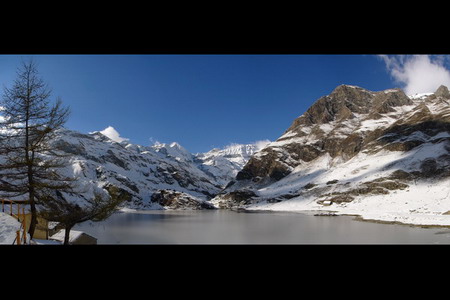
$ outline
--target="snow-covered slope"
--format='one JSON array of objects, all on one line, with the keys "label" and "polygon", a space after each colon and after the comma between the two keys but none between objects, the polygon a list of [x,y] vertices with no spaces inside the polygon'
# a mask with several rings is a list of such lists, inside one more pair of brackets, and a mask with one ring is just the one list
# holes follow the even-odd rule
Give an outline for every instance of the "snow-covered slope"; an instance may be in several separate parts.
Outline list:
[{"label": "snow-covered slope", "polygon": [[[216,149],[207,153],[194,155],[177,143],[165,144],[158,143],[152,146],[142,146],[129,143],[127,139],[121,137],[111,126],[107,130],[85,134],[65,129],[60,131],[58,137],[54,142],[55,147],[68,154],[70,166],[63,171],[66,175],[78,177],[77,183],[81,192],[81,198],[92,197],[95,191],[106,192],[112,184],[118,187],[128,200],[125,205],[130,208],[163,209],[158,201],[161,190],[166,191],[178,191],[172,195],[180,195],[180,202],[188,197],[192,201],[196,200],[200,203],[209,200],[222,190],[229,180],[233,178],[248,160],[255,149],[255,145],[239,145],[220,150]],[[197,207],[205,207],[204,204]]]},{"label": "snow-covered slope", "polygon": [[196,160],[199,164],[199,168],[214,178],[216,182],[223,186],[225,186],[236,177],[237,173],[241,170],[248,161],[252,155],[268,144],[271,141],[263,141],[253,144],[232,144],[222,149],[215,148],[208,152],[204,153],[200,153],[196,155]]},{"label": "snow-covered slope", "polygon": [[303,115],[296,119],[288,130],[279,138],[254,155],[236,177],[236,181],[212,202],[224,207],[242,206],[254,209],[287,210],[329,210],[347,214],[357,214],[369,219],[419,224],[450,224],[450,217],[446,214],[450,209],[450,94],[447,88],[442,86],[434,93],[408,96],[398,89],[374,92],[353,86],[342,85],[336,88],[332,93],[317,100]]}]

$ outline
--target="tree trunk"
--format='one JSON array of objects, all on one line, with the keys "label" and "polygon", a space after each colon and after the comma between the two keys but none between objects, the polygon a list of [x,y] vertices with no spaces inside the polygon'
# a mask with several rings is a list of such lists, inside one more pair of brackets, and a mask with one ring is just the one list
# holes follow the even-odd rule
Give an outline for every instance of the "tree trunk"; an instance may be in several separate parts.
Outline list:
[{"label": "tree trunk", "polygon": [[29,130],[30,108],[30,81],[29,74],[28,72],[27,80],[27,84],[26,107],[25,132],[25,143],[24,147],[25,153],[25,159],[27,166],[28,188],[29,199],[31,212],[31,218],[30,225],[28,233],[30,234],[30,239],[33,239],[35,229],[37,221],[36,210],[34,199],[33,176],[32,162],[30,160],[29,152],[30,148],[29,141],[29,134],[30,134]]},{"label": "tree trunk", "polygon": [[37,214],[35,205],[34,200],[32,202],[30,196],[30,201],[31,219],[30,224],[28,232],[30,235],[30,239],[32,239],[34,235],[35,230],[37,223]]},{"label": "tree trunk", "polygon": [[64,243],[62,244],[66,245],[69,245],[70,231],[73,226],[73,225],[71,226],[66,226],[65,231]]},{"label": "tree trunk", "polygon": [[27,169],[28,177],[28,186],[29,198],[31,214],[31,220],[29,230],[30,238],[32,239],[33,237],[37,222],[37,213],[35,201],[34,177],[34,171],[32,166],[32,162],[29,157],[27,152],[26,158],[28,165],[28,171]]}]

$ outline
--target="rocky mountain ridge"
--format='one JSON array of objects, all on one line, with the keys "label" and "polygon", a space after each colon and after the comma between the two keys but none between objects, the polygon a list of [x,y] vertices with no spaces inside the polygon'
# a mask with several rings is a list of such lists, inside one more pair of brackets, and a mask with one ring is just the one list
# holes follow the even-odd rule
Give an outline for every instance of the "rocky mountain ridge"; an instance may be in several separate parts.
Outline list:
[{"label": "rocky mountain ridge", "polygon": [[[441,86],[433,93],[411,96],[407,96],[400,88],[376,92],[353,86],[341,85],[328,95],[320,98],[303,114],[293,121],[292,125],[275,141],[269,144],[254,155],[237,175],[235,179],[213,202],[222,207],[245,207],[254,209],[317,210],[325,209],[337,211],[355,212],[357,207],[379,212],[393,208],[387,202],[403,201],[408,192],[428,183],[417,195],[426,190],[428,194],[440,194],[439,189],[450,178],[450,94],[446,86]],[[424,211],[424,207],[433,206],[437,213],[442,213],[450,209],[434,202],[418,199],[414,204],[395,207],[400,211]]]}]

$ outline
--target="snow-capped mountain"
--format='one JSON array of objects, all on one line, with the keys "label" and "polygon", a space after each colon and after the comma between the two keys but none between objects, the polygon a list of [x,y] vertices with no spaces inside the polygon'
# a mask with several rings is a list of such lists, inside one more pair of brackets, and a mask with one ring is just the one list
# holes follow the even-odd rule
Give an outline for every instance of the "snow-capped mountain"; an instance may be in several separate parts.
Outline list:
[{"label": "snow-capped mountain", "polygon": [[424,215],[433,215],[435,225],[450,209],[450,93],[444,85],[433,93],[408,96],[399,88],[376,92],[354,86],[340,85],[329,95],[320,98],[275,141],[269,144],[253,156],[235,178],[235,182],[212,201],[223,207],[241,206],[256,209],[291,210],[329,210],[342,213],[355,214],[371,219],[417,223],[414,219]]},{"label": "snow-capped mountain", "polygon": [[[54,146],[70,156],[70,166],[64,170],[66,175],[76,176],[83,197],[92,197],[94,191],[107,191],[111,185],[119,187],[123,195],[127,199],[126,206],[132,208],[160,209],[164,207],[181,208],[181,203],[187,203],[190,208],[204,208],[209,206],[205,201],[209,200],[222,190],[225,186],[245,164],[256,149],[255,145],[237,145],[223,149],[215,149],[209,152],[194,155],[177,143],[165,144],[158,143],[152,146],[142,146],[129,143],[127,139],[122,138],[111,126],[102,131],[85,134],[65,129],[60,131],[58,137],[54,142]],[[177,204],[172,200],[181,200]],[[201,203],[196,206],[195,202]],[[171,200],[169,205],[167,199]]]},{"label": "snow-capped mountain", "polygon": [[182,146],[175,142],[168,144],[158,143],[151,147],[155,150],[155,151],[164,155],[168,158],[173,159],[177,161],[189,163],[193,162],[194,158],[194,156]]},{"label": "snow-capped mountain", "polygon": [[254,154],[270,142],[267,139],[266,141],[262,141],[252,144],[232,144],[222,149],[215,148],[208,152],[204,153],[200,153],[196,155],[196,160],[199,164],[199,168],[214,178],[216,182],[223,186],[225,186],[236,177],[237,173],[241,170],[251,157]]}]

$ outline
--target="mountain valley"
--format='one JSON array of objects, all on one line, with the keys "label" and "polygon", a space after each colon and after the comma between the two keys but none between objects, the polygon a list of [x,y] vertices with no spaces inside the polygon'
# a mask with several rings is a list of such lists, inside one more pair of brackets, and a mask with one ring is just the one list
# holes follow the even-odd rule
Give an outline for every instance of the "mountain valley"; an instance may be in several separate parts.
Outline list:
[{"label": "mountain valley", "polygon": [[330,211],[341,214],[356,214],[364,218],[407,223],[425,222],[423,216],[432,216],[430,224],[450,223],[445,216],[450,210],[450,94],[444,85],[433,93],[408,96],[400,88],[374,92],[356,86],[340,85],[328,95],[320,98],[303,114],[293,121],[291,126],[275,141],[249,145],[231,145],[223,149],[214,149],[206,153],[192,154],[177,143],[143,146],[131,144],[126,141],[117,142],[97,131],[88,135],[64,129],[54,144],[70,156],[70,167],[65,170],[65,174],[77,176],[84,197],[92,196],[95,191],[107,192],[111,185],[118,186],[126,199],[124,207],[138,209],[203,209],[216,208],[297,211]]}]

